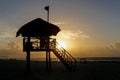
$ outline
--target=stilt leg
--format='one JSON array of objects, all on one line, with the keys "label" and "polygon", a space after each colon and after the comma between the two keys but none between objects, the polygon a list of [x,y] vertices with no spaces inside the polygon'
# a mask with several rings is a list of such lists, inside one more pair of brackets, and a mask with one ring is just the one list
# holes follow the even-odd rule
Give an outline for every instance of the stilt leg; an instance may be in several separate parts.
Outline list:
[{"label": "stilt leg", "polygon": [[26,71],[29,72],[30,72],[30,51],[27,51],[26,60]]},{"label": "stilt leg", "polygon": [[46,50],[46,72],[48,72],[48,54]]},{"label": "stilt leg", "polygon": [[47,72],[51,72],[51,60],[50,55],[50,51],[46,51],[46,70]]},{"label": "stilt leg", "polygon": [[26,56],[26,71],[29,72],[30,72],[30,50],[31,46],[30,41],[30,37],[28,37],[27,39],[26,50],[27,48],[26,53],[27,51]]},{"label": "stilt leg", "polygon": [[49,56],[49,72],[51,72],[51,60],[50,51],[48,52]]}]

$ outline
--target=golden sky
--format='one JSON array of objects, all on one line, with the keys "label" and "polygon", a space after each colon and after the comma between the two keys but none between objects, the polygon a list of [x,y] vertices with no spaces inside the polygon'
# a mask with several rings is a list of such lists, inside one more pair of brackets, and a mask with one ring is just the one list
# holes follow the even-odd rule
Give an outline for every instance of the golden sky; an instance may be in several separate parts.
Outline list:
[{"label": "golden sky", "polygon": [[[120,57],[120,35],[119,37],[120,31],[120,5],[120,1],[118,0],[68,0],[38,0],[29,0],[23,1],[25,0],[9,0],[11,1],[5,0],[1,0],[0,3],[0,58],[25,58],[25,54],[22,50],[22,37],[15,38],[16,34],[16,33],[19,28],[26,23],[34,19],[38,18],[38,17],[43,19],[46,20],[46,12],[43,8],[47,5],[50,5],[50,22],[59,26],[61,30],[58,34],[56,38],[58,42],[60,42],[67,51],[71,54],[76,57]],[[32,52],[32,57],[36,58],[39,54],[41,58],[45,55],[41,53],[40,54],[35,53],[34,55]]]}]

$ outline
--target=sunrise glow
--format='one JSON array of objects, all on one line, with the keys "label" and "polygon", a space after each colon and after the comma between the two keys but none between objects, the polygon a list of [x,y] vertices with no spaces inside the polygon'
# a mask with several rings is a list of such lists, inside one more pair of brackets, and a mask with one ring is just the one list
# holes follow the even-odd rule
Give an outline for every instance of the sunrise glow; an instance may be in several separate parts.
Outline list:
[{"label": "sunrise glow", "polygon": [[[120,0],[116,1],[112,0],[109,2],[106,0],[96,0],[93,1],[89,0],[69,0],[71,1],[63,0],[52,1],[50,0],[39,0],[31,1],[33,0],[27,1],[23,0],[19,1],[14,0],[10,1],[11,0],[4,1],[6,0],[1,0],[0,4],[0,11],[1,9],[0,17],[1,15],[0,24],[0,58],[4,58],[5,55],[9,58],[16,58],[20,57],[24,58],[24,54],[22,50],[23,47],[22,42],[22,38],[21,36],[16,38],[16,33],[17,31],[20,27],[28,22],[37,18],[40,18],[46,21],[47,21],[47,11],[43,8],[48,5],[50,6],[50,13],[49,18],[50,18],[49,22],[57,26],[61,29],[56,36],[50,38],[55,38],[59,45],[58,47],[62,47],[66,50],[72,55],[76,57],[101,57],[99,56],[108,57],[117,57],[115,56],[120,57],[120,36],[119,38],[120,30],[120,23],[119,25],[120,19],[120,9]],[[33,54],[34,55],[36,56],[33,57],[39,57]],[[38,56],[41,57],[43,56]]]},{"label": "sunrise glow", "polygon": [[66,48],[66,44],[62,41],[58,41],[58,43],[57,47],[60,48],[62,48],[60,47]]}]

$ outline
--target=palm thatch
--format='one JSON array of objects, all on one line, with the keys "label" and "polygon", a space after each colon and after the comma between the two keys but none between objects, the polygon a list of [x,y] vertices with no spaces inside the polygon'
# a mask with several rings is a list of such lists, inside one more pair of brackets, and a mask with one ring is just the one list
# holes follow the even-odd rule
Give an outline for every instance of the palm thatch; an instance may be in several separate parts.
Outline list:
[{"label": "palm thatch", "polygon": [[47,22],[39,18],[38,18],[36,19],[35,19],[28,23],[22,26],[17,32],[16,37],[19,37],[17,36],[22,35],[24,37],[44,37],[51,36],[54,35],[55,37],[60,30],[61,29],[57,26],[53,24]]}]

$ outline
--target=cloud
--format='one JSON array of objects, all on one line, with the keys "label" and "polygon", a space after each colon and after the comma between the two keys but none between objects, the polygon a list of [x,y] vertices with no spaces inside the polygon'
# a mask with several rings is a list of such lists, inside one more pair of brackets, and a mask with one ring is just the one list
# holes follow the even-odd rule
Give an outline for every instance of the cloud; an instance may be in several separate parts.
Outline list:
[{"label": "cloud", "polygon": [[[76,54],[77,58],[78,56],[81,57],[120,57],[120,41],[116,42],[110,44],[106,46],[98,46],[84,49],[78,49]],[[74,52],[73,51],[73,53],[74,53]]]},{"label": "cloud", "polygon": [[16,41],[14,42],[13,41],[0,45],[0,58],[15,58],[24,57],[24,54],[22,48],[22,44],[20,42]]},{"label": "cloud", "polygon": [[21,44],[18,42],[11,42],[7,43],[7,45],[8,49],[12,49],[21,50],[22,48],[22,44]]},{"label": "cloud", "polygon": [[60,32],[62,33],[60,35],[65,38],[70,39],[81,39],[82,40],[90,38],[89,37],[89,35],[83,33],[83,31],[78,30],[76,31],[68,30],[64,30]]},{"label": "cloud", "polygon": [[12,33],[4,32],[0,32],[0,39],[12,38],[13,36],[13,34]]},{"label": "cloud", "polygon": [[67,23],[64,22],[53,22],[53,24],[58,25],[62,25]]},{"label": "cloud", "polygon": [[17,58],[24,57],[24,55],[22,51],[20,50],[15,49],[11,49],[3,48],[5,49],[0,49],[0,58]]},{"label": "cloud", "polygon": [[0,39],[13,38],[15,37],[17,29],[16,27],[4,21],[5,22],[1,21],[0,24]]},{"label": "cloud", "polygon": [[120,42],[116,42],[112,43],[113,44],[109,47],[116,49],[120,49]]},{"label": "cloud", "polygon": [[11,27],[5,29],[1,29],[0,32],[0,39],[13,38],[15,37],[16,33],[16,29],[14,28],[9,28]]}]

